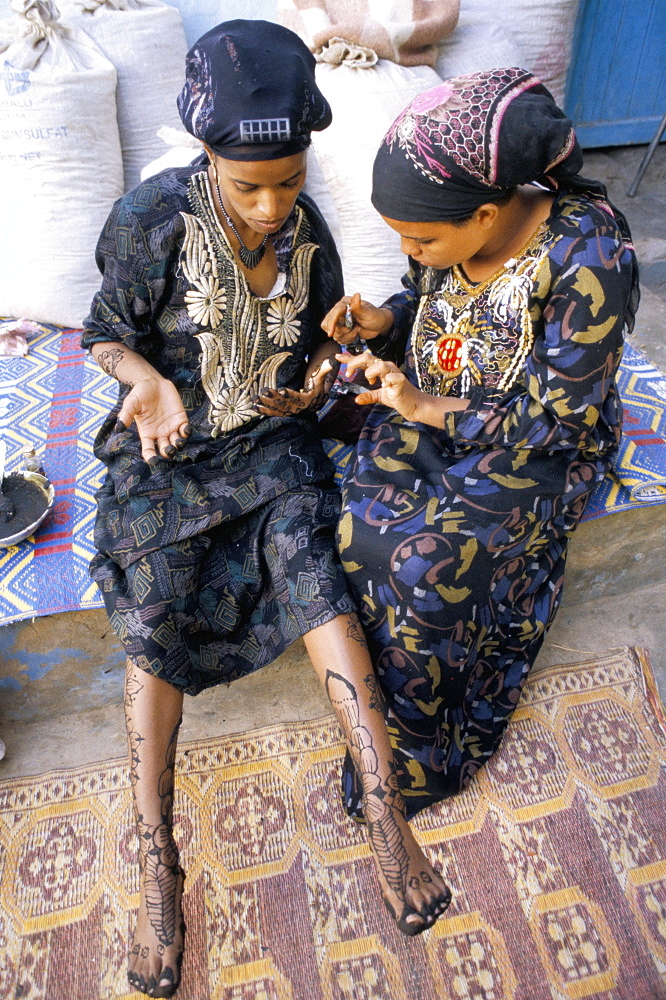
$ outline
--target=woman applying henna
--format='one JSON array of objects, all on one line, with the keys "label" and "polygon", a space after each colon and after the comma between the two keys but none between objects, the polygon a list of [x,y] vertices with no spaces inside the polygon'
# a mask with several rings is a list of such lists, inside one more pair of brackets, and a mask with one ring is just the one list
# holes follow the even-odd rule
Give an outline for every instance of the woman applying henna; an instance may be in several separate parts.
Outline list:
[{"label": "woman applying henna", "polygon": [[119,381],[119,401],[98,435],[95,451],[108,470],[97,499],[96,556],[90,568],[127,656],[125,702],[131,776],[139,835],[140,903],[128,974],[131,985],[152,997],[172,996],[178,987],[185,936],[181,900],[184,882],[172,821],[175,756],[184,695],[234,680],[270,662],[300,635],[336,713],[361,780],[368,834],[385,900],[403,932],[412,935],[430,926],[448,904],[449,892],[409,831],[367,648],[334,546],[339,500],[317,431],[316,410],[325,396],[333,346],[320,331],[321,319],[343,292],[339,259],[322,217],[302,191],[310,132],[327,126],[331,113],[314,80],[314,59],[297,36],[278,25],[240,20],[224,23],[206,34],[190,51],[179,107],[185,127],[204,144],[206,155],[189,167],[167,170],[118,201],[99,240],[98,259],[103,277],[82,337],[101,367]]},{"label": "woman applying henna", "polygon": [[[537,78],[515,66],[453,79],[417,97],[390,128],[374,162],[373,205],[400,237],[410,265],[403,289],[378,308],[356,296],[343,298],[324,321],[329,334],[343,344],[360,335],[373,349],[349,360],[348,370],[363,369],[373,389],[355,398],[370,411],[345,480],[338,540],[386,704],[387,722],[409,816],[462,790],[496,751],[560,601],[568,543],[594,487],[607,474],[620,437],[621,407],[615,381],[625,329],[631,329],[638,299],[637,267],[626,219],[608,202],[603,185],[579,176],[583,158],[572,125]],[[360,807],[360,788],[350,761],[345,770],[345,800],[351,815]],[[403,368],[380,356],[386,348],[405,358]],[[341,324],[349,303],[357,323],[349,331]]]}]

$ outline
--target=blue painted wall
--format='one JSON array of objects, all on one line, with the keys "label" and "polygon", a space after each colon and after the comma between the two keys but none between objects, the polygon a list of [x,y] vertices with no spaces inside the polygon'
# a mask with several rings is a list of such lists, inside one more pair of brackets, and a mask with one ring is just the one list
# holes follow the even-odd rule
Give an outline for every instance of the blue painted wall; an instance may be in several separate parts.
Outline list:
[{"label": "blue painted wall", "polygon": [[582,147],[592,147],[649,143],[666,111],[666,0],[581,0],[576,27],[565,109],[574,122]]}]

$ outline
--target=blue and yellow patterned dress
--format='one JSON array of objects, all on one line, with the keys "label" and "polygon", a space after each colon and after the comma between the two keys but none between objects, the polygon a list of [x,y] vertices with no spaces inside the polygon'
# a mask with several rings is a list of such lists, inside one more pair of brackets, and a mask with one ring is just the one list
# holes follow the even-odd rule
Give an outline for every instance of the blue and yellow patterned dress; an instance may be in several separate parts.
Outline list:
[{"label": "blue and yellow patterned dress", "polygon": [[118,403],[101,428],[94,450],[108,470],[99,493],[92,575],[100,587],[111,622],[129,657],[140,667],[190,694],[248,673],[275,659],[296,638],[353,607],[335,549],[334,530],[339,514],[339,493],[332,483],[332,465],[323,453],[315,416],[267,418],[256,412],[254,400],[260,388],[303,388],[307,359],[322,341],[321,319],[342,293],[341,265],[328,229],[314,204],[301,195],[291,216],[274,239],[278,265],[278,284],[266,299],[252,293],[215,216],[205,165],[169,170],[143,183],[116,203],[98,243],[98,262],[104,278],[86,323],[82,344],[119,341],[141,354],[178,388],[193,431],[180,453],[151,469],[142,459],[136,425],[119,432],[114,425],[128,387],[120,386]]},{"label": "blue and yellow patterned dress", "polygon": [[[496,749],[560,601],[568,538],[578,522],[592,488],[605,476],[620,436],[621,410],[614,379],[622,352],[623,330],[634,271],[633,249],[624,245],[610,211],[586,198],[562,194],[555,199],[550,217],[521,253],[488,280],[472,286],[457,266],[442,272],[412,264],[403,292],[387,301],[396,318],[392,339],[407,345],[405,372],[425,392],[469,398],[469,408],[447,414],[445,430],[409,421],[382,405],[372,409],[346,475],[338,537],[339,550],[364,625],[387,706],[387,717],[409,815],[462,789]],[[358,811],[358,792],[349,760],[344,779],[347,810]]]}]

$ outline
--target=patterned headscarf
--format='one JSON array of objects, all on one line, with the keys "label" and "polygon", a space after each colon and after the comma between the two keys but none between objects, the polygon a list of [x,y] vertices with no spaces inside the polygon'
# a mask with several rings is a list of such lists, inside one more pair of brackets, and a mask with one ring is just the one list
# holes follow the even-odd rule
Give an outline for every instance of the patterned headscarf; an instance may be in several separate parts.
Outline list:
[{"label": "patterned headscarf", "polygon": [[[528,71],[516,67],[487,71],[451,79],[417,96],[395,121],[382,142],[374,163],[372,202],[381,215],[402,222],[443,222],[470,217],[480,205],[503,199],[519,185],[537,182],[548,190],[572,192],[591,198],[614,219],[625,245],[633,251],[631,232],[624,214],[609,201],[605,185],[578,174],[584,159],[571,124],[542,83]],[[627,328],[631,330],[639,300],[638,269],[634,255],[632,289],[625,317]]]},{"label": "patterned headscarf", "polygon": [[281,158],[303,150],[309,145],[311,131],[324,130],[332,120],[331,108],[315,84],[315,58],[300,38],[287,28],[266,21],[238,19],[221,23],[202,36],[189,51],[186,58],[186,81],[176,103],[186,130],[223,157],[234,160],[264,160]]},{"label": "patterned headscarf", "polygon": [[[381,214],[393,219],[412,222],[450,221],[470,216],[480,204],[499,200],[518,185],[537,181],[551,190],[569,186],[582,190],[578,173],[584,160],[571,123],[539,80],[526,70],[513,67],[452,78],[416,97],[391,126],[378,152],[374,166],[372,204]],[[601,188],[593,182],[583,182],[588,187]]]}]

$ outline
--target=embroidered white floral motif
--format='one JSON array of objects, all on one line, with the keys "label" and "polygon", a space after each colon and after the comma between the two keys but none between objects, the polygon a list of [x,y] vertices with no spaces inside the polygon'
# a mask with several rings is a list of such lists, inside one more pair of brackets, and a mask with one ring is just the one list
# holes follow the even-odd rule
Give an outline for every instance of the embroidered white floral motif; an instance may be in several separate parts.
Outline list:
[{"label": "embroidered white floral motif", "polygon": [[269,307],[267,313],[266,326],[267,334],[271,341],[280,347],[291,346],[297,342],[299,337],[300,325],[294,305],[291,299],[284,297],[274,301]]},{"label": "embroidered white floral motif", "polygon": [[180,260],[183,276],[189,285],[184,296],[188,315],[200,328],[194,335],[201,345],[201,385],[209,401],[208,417],[213,439],[262,416],[256,408],[256,398],[264,390],[277,388],[281,369],[304,334],[299,316],[308,304],[311,261],[318,247],[300,232],[307,224],[302,208],[296,206],[288,280],[288,290],[266,300],[253,294],[237,264],[215,214],[213,197],[206,171],[191,177],[188,192],[192,213],[181,213],[185,230]]},{"label": "embroidered white floral motif", "polygon": [[219,279],[209,274],[200,276],[194,283],[195,287],[187,291],[184,297],[188,313],[192,320],[199,325],[209,327],[215,327],[219,324],[227,299],[225,291],[219,287]]},{"label": "embroidered white floral motif", "polygon": [[220,389],[219,394],[212,408],[213,424],[219,424],[223,431],[227,432],[241,426],[249,420],[258,415],[254,407],[252,395],[246,387]]}]

